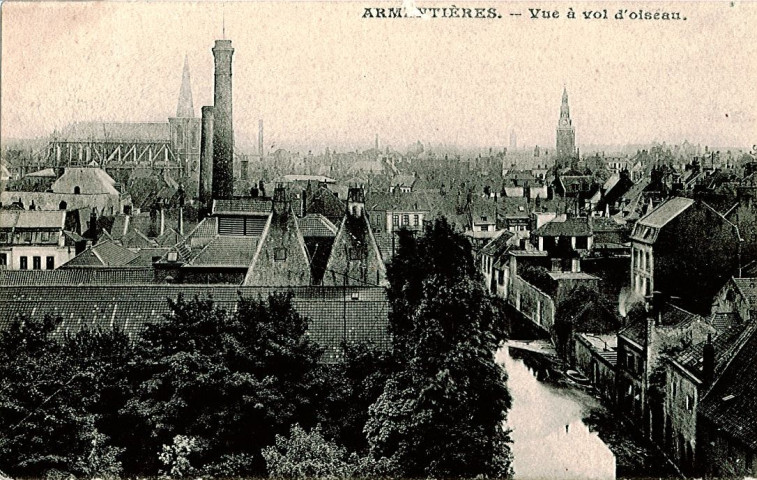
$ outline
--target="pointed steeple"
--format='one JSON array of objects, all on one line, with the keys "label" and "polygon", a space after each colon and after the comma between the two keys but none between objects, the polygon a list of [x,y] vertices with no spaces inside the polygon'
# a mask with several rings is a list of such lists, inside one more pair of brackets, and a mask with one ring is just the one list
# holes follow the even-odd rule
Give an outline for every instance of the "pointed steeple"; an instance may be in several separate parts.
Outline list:
[{"label": "pointed steeple", "polygon": [[190,76],[188,61],[188,57],[185,55],[182,78],[182,82],[179,96],[176,116],[179,118],[194,118],[194,113],[193,102],[191,89]]},{"label": "pointed steeple", "polygon": [[564,118],[569,119],[570,117],[569,113],[568,98],[567,89],[565,85],[564,86],[564,90],[562,96],[562,100],[560,112],[560,118],[562,119]]}]

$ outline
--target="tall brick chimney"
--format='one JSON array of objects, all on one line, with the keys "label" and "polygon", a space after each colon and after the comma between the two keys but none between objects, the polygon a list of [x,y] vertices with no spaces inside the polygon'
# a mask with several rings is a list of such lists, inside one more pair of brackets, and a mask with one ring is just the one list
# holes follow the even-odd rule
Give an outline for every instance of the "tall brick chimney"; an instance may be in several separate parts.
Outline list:
[{"label": "tall brick chimney", "polygon": [[202,112],[201,135],[200,158],[200,177],[198,191],[200,201],[206,206],[210,204],[212,196],[213,154],[213,120],[214,118],[212,106],[202,106]]},{"label": "tall brick chimney", "polygon": [[234,143],[232,105],[232,57],[234,50],[231,45],[231,40],[215,40],[215,45],[212,51],[214,56],[215,68],[214,102],[213,119],[213,152],[212,199],[230,199],[233,194],[233,165]]}]

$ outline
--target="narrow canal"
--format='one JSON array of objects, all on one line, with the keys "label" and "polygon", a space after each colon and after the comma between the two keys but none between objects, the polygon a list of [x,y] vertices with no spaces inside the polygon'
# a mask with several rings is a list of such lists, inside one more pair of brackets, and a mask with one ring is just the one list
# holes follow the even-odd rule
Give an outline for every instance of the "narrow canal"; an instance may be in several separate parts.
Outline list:
[{"label": "narrow canal", "polygon": [[555,386],[538,381],[534,373],[522,360],[512,357],[506,345],[497,354],[497,360],[505,365],[508,376],[508,385],[514,402],[508,416],[507,426],[511,429],[514,474],[516,479],[614,479],[616,471],[615,457],[605,443],[585,425],[583,420],[592,410],[601,408],[597,400],[580,389]]}]

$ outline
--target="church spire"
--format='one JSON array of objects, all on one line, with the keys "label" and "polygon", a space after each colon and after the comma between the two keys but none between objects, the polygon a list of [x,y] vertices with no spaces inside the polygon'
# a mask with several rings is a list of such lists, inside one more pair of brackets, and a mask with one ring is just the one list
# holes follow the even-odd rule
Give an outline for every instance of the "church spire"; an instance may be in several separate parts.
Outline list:
[{"label": "church spire", "polygon": [[194,118],[194,113],[193,102],[191,89],[189,65],[188,62],[188,56],[185,55],[182,78],[182,82],[178,101],[176,117],[181,118]]},{"label": "church spire", "polygon": [[570,118],[568,102],[568,98],[567,89],[565,85],[564,86],[564,90],[563,90],[561,107],[560,112],[560,118],[563,119],[563,118],[568,119]]}]

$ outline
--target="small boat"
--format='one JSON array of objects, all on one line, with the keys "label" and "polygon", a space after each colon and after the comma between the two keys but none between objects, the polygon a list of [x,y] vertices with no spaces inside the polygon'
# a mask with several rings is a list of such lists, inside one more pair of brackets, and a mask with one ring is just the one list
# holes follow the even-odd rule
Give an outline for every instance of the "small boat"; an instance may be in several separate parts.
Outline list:
[{"label": "small boat", "polygon": [[590,379],[576,370],[567,370],[565,373],[568,378],[575,382],[579,384],[586,385],[590,384]]}]

